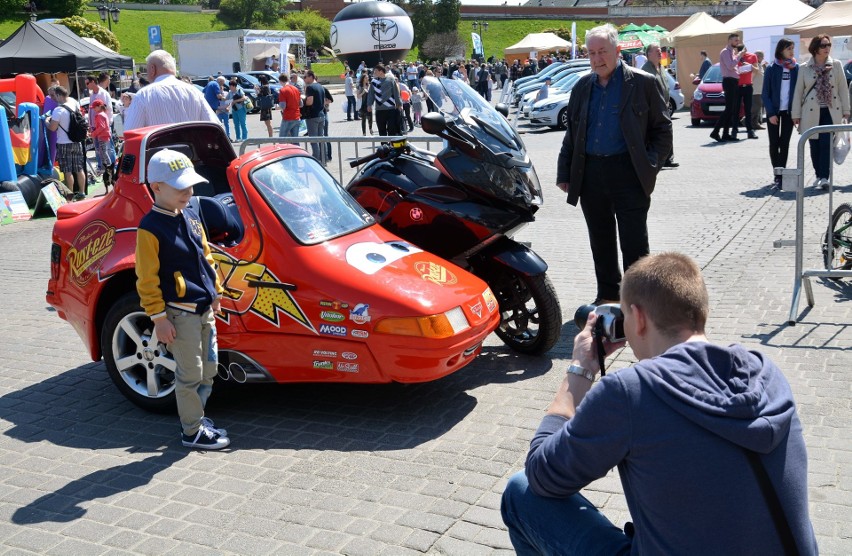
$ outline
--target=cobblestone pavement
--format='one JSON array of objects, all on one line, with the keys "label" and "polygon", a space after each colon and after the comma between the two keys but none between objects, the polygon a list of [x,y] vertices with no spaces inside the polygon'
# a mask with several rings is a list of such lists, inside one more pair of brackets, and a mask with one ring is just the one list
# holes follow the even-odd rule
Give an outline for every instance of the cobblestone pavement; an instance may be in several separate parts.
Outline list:
[{"label": "cobblestone pavement", "polygon": [[[482,354],[470,367],[434,383],[403,386],[292,385],[217,389],[208,412],[230,431],[233,446],[223,453],[190,452],[180,447],[175,417],[147,414],[126,401],[111,383],[101,362],[90,362],[74,330],[46,306],[51,218],[0,227],[0,288],[5,292],[0,330],[0,462],[0,552],[8,554],[349,554],[504,554],[512,551],[499,514],[499,498],[507,477],[522,467],[528,442],[564,373],[576,328],[570,323],[575,307],[595,297],[591,260],[581,210],[566,205],[555,187],[555,160],[563,133],[527,130],[523,136],[546,190],[546,202],[536,223],[521,233],[548,262],[566,322],[560,343],[547,357],[535,358],[512,354],[492,335]],[[709,129],[688,127],[688,114],[680,113],[675,120],[676,155],[681,167],[661,174],[649,213],[652,249],[675,249],[692,255],[703,268],[711,295],[710,337],[719,343],[740,342],[768,353],[786,373],[798,402],[809,452],[809,489],[812,517],[823,554],[851,554],[852,486],[850,438],[852,387],[852,282],[814,281],[815,306],[807,311],[803,299],[799,325],[786,326],[793,283],[793,247],[773,248],[774,240],[794,238],[794,196],[770,191],[766,131],[758,140],[716,145],[708,137]],[[827,222],[827,194],[808,190],[805,209],[805,267],[821,266],[820,238]],[[618,525],[629,518],[619,479],[614,471],[584,491]],[[852,163],[837,169],[835,202],[852,200]],[[332,135],[361,134],[338,110],[333,110]],[[634,359],[628,348],[611,360],[612,370],[631,364]],[[251,134],[261,133],[256,115],[250,118]]]}]

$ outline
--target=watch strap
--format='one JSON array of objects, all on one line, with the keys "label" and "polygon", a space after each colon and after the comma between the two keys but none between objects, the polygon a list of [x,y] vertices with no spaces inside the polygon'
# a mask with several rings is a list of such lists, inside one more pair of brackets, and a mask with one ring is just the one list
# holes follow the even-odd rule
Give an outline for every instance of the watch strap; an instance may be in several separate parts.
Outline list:
[{"label": "watch strap", "polygon": [[575,364],[571,364],[566,370],[566,373],[578,375],[583,377],[594,383],[595,378],[595,373]]}]

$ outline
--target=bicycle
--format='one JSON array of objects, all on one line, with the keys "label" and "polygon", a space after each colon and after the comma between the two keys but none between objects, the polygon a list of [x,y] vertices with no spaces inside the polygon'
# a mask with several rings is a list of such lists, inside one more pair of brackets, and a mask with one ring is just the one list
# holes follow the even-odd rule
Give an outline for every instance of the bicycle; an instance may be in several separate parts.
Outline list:
[{"label": "bicycle", "polygon": [[[852,270],[852,205],[845,203],[838,206],[832,215],[830,226],[822,241],[822,250],[826,270]],[[827,241],[831,237],[831,244]]]}]

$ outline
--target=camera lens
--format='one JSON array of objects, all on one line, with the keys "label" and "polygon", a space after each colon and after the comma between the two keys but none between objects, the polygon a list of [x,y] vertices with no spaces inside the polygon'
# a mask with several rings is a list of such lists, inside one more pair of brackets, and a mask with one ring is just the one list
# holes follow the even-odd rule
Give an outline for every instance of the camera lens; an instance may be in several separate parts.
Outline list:
[{"label": "camera lens", "polygon": [[574,322],[578,329],[582,331],[585,327],[588,319],[589,314],[593,312],[597,307],[594,305],[590,304],[581,306],[576,310],[574,317]]}]

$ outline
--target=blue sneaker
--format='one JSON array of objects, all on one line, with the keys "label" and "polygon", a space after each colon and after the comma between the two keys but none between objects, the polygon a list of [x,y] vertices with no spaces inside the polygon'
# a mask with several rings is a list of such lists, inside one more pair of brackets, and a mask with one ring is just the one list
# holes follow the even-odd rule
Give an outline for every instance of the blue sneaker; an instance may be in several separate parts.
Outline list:
[{"label": "blue sneaker", "polygon": [[205,427],[203,424],[194,435],[190,435],[182,434],[182,444],[186,447],[204,450],[218,450],[227,447],[230,443],[229,437],[220,435],[215,430]]}]

